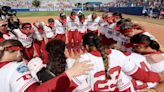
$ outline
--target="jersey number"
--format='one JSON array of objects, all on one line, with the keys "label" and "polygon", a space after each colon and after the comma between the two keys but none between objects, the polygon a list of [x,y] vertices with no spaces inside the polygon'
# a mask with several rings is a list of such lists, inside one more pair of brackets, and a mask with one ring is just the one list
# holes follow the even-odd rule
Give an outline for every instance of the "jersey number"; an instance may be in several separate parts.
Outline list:
[{"label": "jersey number", "polygon": [[[110,84],[110,85],[106,83],[110,80],[106,79],[104,80],[97,80],[94,85],[94,91],[105,90],[109,89],[109,87],[112,88],[116,87],[116,83]],[[109,73],[110,75],[115,73],[115,77],[112,77],[115,79],[109,79],[111,80],[117,80],[119,76],[121,68],[122,67],[116,66],[118,67],[111,68],[109,71]],[[94,76],[96,79],[96,77],[105,76],[105,72],[103,71],[99,71],[101,72],[97,72]],[[102,84],[107,84],[103,87],[99,87],[100,85],[104,85]],[[117,82],[118,81],[116,81],[116,82]]]}]

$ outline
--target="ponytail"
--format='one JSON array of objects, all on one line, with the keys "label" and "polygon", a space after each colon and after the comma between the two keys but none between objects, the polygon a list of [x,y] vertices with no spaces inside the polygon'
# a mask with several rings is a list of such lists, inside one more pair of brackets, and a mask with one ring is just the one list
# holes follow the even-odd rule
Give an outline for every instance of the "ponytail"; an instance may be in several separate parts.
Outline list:
[{"label": "ponytail", "polygon": [[97,50],[101,53],[103,60],[105,70],[106,78],[109,79],[110,79],[110,76],[108,72],[109,66],[108,55],[106,49],[106,48],[101,45],[100,38],[93,33],[92,32],[85,34],[83,37],[83,45],[95,46]]},{"label": "ponytail", "polygon": [[111,77],[108,72],[109,67],[108,54],[105,47],[101,45],[103,44],[100,44],[100,40],[97,36],[95,39],[95,46],[97,50],[101,53],[103,60],[105,70],[105,74],[107,79],[110,79]]},{"label": "ponytail", "polygon": [[151,40],[149,46],[153,49],[157,51],[159,51],[160,47],[159,43],[157,41]]}]

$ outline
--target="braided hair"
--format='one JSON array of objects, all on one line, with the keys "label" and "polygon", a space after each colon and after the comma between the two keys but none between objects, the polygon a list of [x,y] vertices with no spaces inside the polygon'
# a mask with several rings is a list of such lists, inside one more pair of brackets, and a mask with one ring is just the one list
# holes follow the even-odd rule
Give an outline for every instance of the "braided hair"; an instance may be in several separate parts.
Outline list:
[{"label": "braided hair", "polygon": [[99,37],[93,33],[91,32],[86,34],[83,36],[83,44],[84,46],[87,45],[91,47],[94,47],[92,46],[96,47],[97,50],[101,53],[104,65],[105,69],[106,78],[109,79],[110,79],[110,76],[108,72],[109,67],[108,56],[107,52],[105,47],[102,46],[100,41],[101,41]]},{"label": "braided hair", "polygon": [[55,39],[57,40],[53,40],[47,43],[46,48],[47,53],[48,51],[48,58],[49,58],[47,67],[49,71],[50,70],[53,74],[55,74],[56,76],[64,72],[66,67],[66,58],[64,53],[65,49],[65,42],[59,39]]}]

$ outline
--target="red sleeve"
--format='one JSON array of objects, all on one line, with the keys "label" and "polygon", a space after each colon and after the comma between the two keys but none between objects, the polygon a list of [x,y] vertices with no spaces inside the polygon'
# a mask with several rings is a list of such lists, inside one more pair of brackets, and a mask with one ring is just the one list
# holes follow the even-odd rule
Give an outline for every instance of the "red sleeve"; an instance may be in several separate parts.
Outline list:
[{"label": "red sleeve", "polygon": [[143,70],[139,68],[138,69],[135,73],[131,75],[134,79],[140,80],[144,82],[160,82],[160,75],[159,77],[158,73],[153,72],[149,71],[148,72]]},{"label": "red sleeve", "polygon": [[44,83],[43,83],[40,85],[36,83],[27,88],[25,92],[69,92],[67,90],[70,86],[70,81],[68,77],[65,72],[56,77]]},{"label": "red sleeve", "polygon": [[[72,92],[72,90],[74,90],[78,86],[74,81],[71,81],[70,86],[68,90],[69,90],[69,92]],[[68,92],[68,91],[67,92]]]},{"label": "red sleeve", "polygon": [[1,37],[0,38],[0,42],[6,41],[5,40],[5,39]]}]

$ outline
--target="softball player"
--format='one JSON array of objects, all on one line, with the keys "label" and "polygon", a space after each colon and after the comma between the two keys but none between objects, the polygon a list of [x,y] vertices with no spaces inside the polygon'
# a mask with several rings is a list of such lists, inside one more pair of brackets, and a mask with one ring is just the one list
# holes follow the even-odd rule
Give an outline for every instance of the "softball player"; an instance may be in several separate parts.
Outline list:
[{"label": "softball player", "polygon": [[[80,56],[80,61],[89,60],[94,64],[94,68],[93,71],[89,72],[89,74],[87,75],[85,75],[74,78],[74,82],[78,85],[83,85],[82,83],[86,81],[86,83],[89,85],[84,88],[83,87],[82,91],[89,91],[87,90],[94,91],[115,91],[117,87],[120,91],[129,91],[132,90],[128,87],[130,87],[130,82],[127,81],[127,77],[124,81],[123,77],[123,73],[125,73],[137,79],[148,82],[150,81],[155,82],[163,81],[163,79],[162,79],[164,76],[159,76],[159,74],[152,72],[146,72],[146,71],[141,69],[134,64],[133,62],[129,62],[128,58],[122,53],[116,50],[106,50],[100,45],[100,41],[98,37],[95,34],[91,33],[87,33],[83,38],[83,43],[88,52]],[[121,84],[118,83],[121,82]],[[121,87],[119,86],[120,84],[121,86]],[[144,75],[139,75],[142,74]],[[101,56],[102,54],[102,58]],[[119,59],[118,57],[119,55]]]},{"label": "softball player", "polygon": [[26,56],[29,60],[30,59],[32,58],[34,53],[33,43],[34,39],[33,41],[34,30],[32,29],[32,25],[29,23],[24,23],[23,22],[22,27],[21,29],[17,29],[13,30],[16,35],[17,35],[18,39],[23,45],[26,49],[25,50]]},{"label": "softball player", "polygon": [[45,29],[46,25],[45,27],[44,22],[36,22],[33,24],[34,34],[34,42],[33,47],[34,47],[36,51],[38,56],[43,59],[44,63],[47,63],[48,62],[48,58],[47,53],[45,49],[45,45],[48,41],[48,38],[46,36]]},{"label": "softball player", "polygon": [[97,34],[97,35],[101,35],[100,34],[99,30],[100,31],[99,29],[101,17],[100,19],[99,15],[98,17],[96,13],[92,13],[92,15],[89,15],[87,19],[88,22],[87,27],[87,29],[88,27],[87,32],[93,32]]},{"label": "softball player", "polygon": [[[67,18],[68,32],[68,50],[71,55],[71,50],[72,48],[75,54],[77,51],[77,45],[78,37],[78,33],[77,29],[79,24],[79,21],[78,17],[77,17],[75,12],[71,12],[71,15],[68,17]],[[74,46],[72,46],[72,39],[73,41]]]},{"label": "softball player", "polygon": [[[90,66],[86,63],[77,63],[70,69],[53,78],[47,82],[43,83],[39,85],[33,77],[32,77],[28,67],[27,66],[25,62],[21,61],[23,56],[23,46],[19,41],[15,40],[6,40],[0,44],[0,50],[1,54],[3,54],[1,58],[0,56],[0,80],[1,80],[0,84],[1,88],[0,87],[0,92],[60,92],[66,92],[68,88],[69,90],[70,84],[70,80],[74,77],[78,75],[83,74],[88,71]],[[34,70],[35,71],[38,70],[38,66],[36,62],[40,62],[41,61],[34,61],[37,59],[35,59],[31,61],[29,66],[34,66],[29,68]],[[39,65],[43,65],[40,63],[39,63]],[[79,67],[82,66],[81,68]],[[64,86],[63,84],[64,82]]]},{"label": "softball player", "polygon": [[80,53],[80,51],[82,43],[82,38],[85,33],[87,33],[87,20],[86,20],[84,15],[82,14],[80,15],[79,16],[79,24],[77,30],[78,28],[78,42],[77,46],[78,44],[77,48],[79,53]]},{"label": "softball player", "polygon": [[60,19],[56,20],[55,21],[55,39],[60,39],[64,41],[65,43],[66,41],[66,35],[67,31],[66,28],[67,24],[66,21],[67,23],[66,19],[66,15],[63,13],[60,14]]},{"label": "softball player", "polygon": [[46,37],[48,40],[46,43],[51,40],[55,38],[55,22],[53,18],[49,18],[48,20],[48,24],[43,27]]},{"label": "softball player", "polygon": [[14,35],[16,34],[14,34],[7,29],[8,27],[7,26],[7,22],[3,20],[0,20],[0,31],[1,35],[0,40],[1,42],[7,39],[16,39],[18,38]]},{"label": "softball player", "polygon": [[155,41],[150,39],[150,37],[142,34],[137,34],[139,35],[136,35],[131,38],[131,42],[135,43],[134,44],[134,51],[135,51],[146,56],[148,62],[150,63],[152,71],[157,72],[164,72],[164,69],[162,65],[164,64],[164,60],[163,53],[160,52],[160,44],[159,46],[158,42]]},{"label": "softball player", "polygon": [[[131,53],[127,52],[125,54],[129,59],[129,61],[135,63],[137,66],[146,71],[152,71],[153,69],[152,70],[151,66],[145,57],[145,56],[135,53]],[[134,79],[130,76],[129,76],[133,84],[133,86],[135,90],[139,90],[147,88],[152,88],[156,86],[157,84],[157,82],[143,82],[139,80]]]}]

